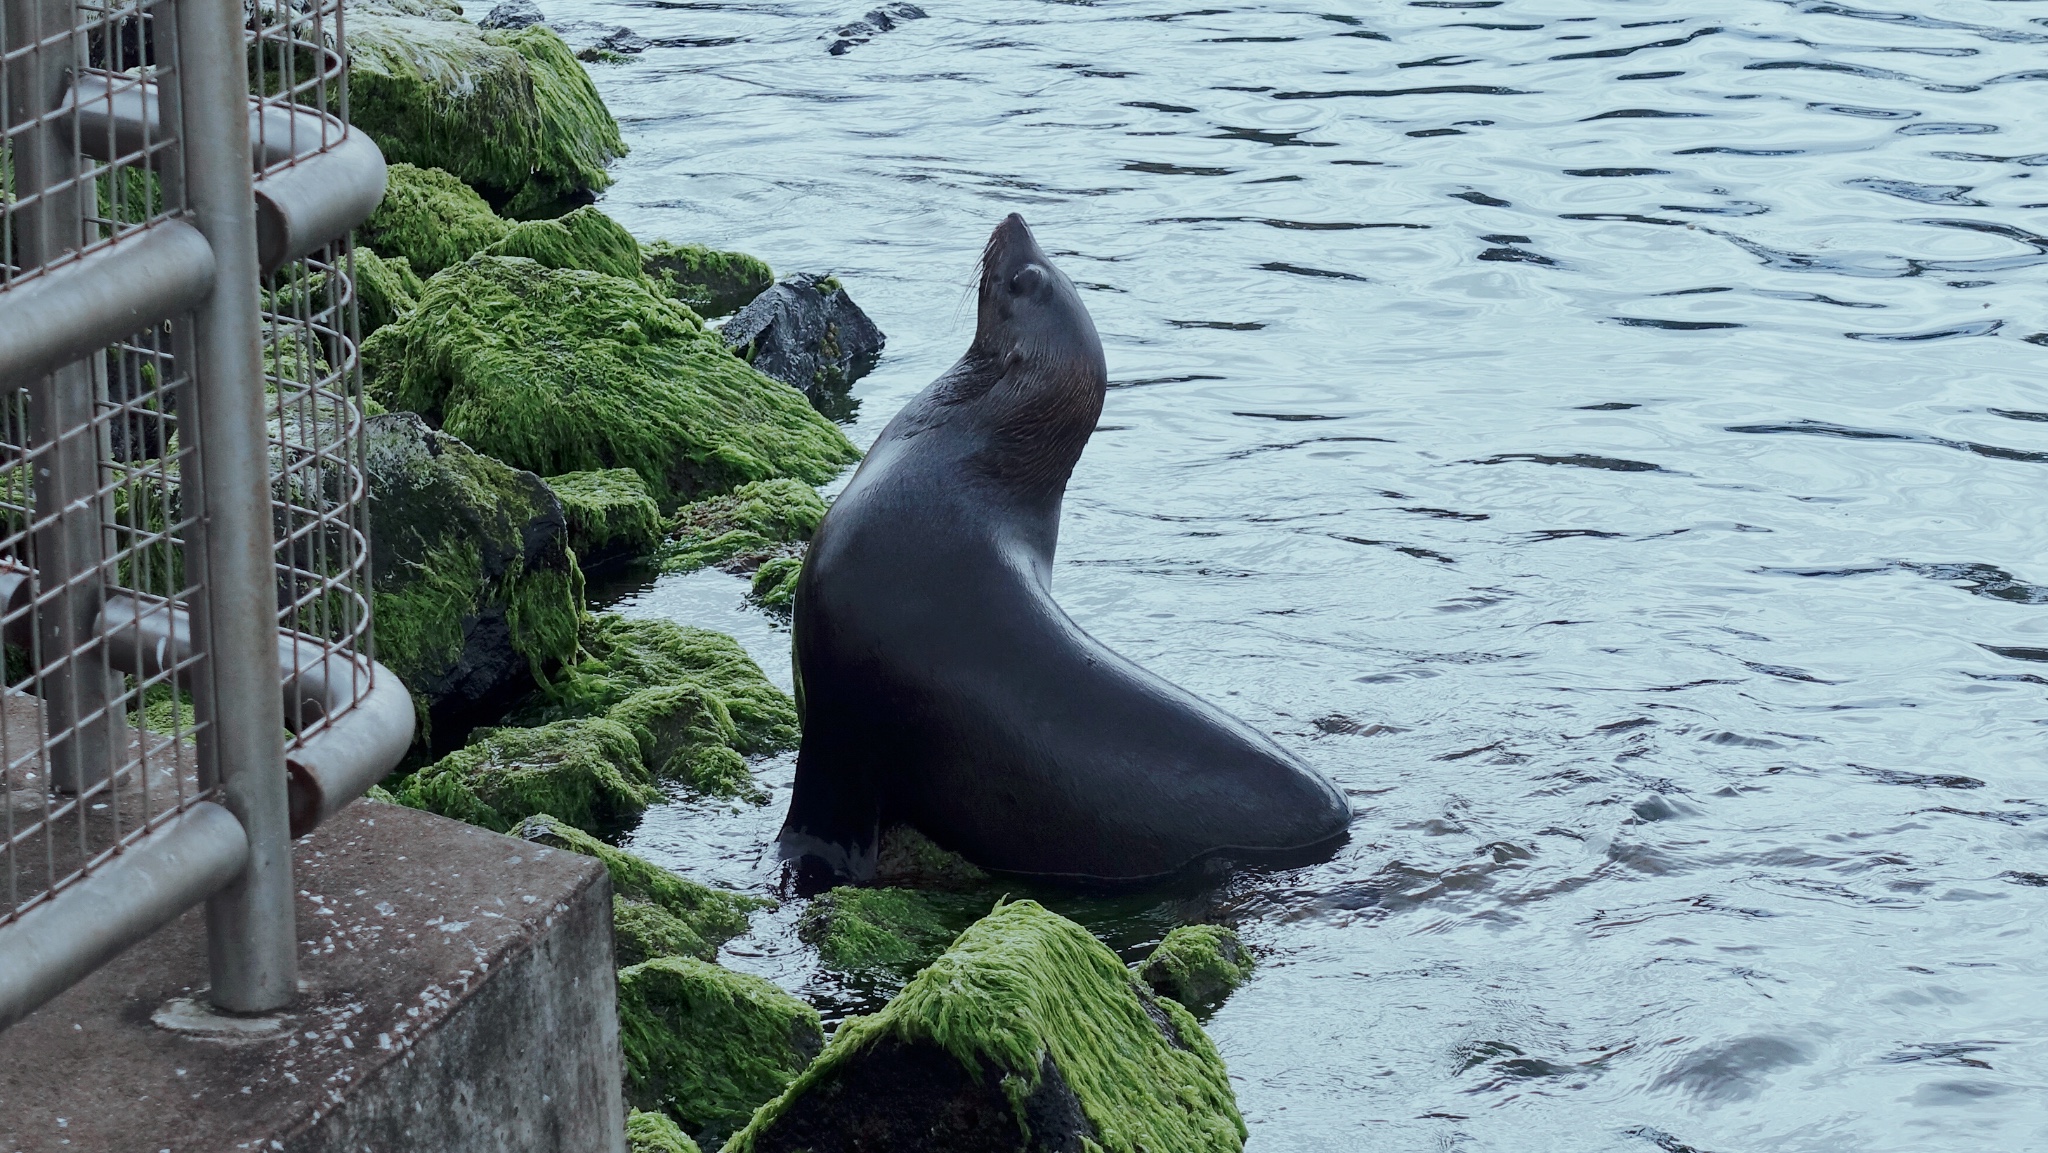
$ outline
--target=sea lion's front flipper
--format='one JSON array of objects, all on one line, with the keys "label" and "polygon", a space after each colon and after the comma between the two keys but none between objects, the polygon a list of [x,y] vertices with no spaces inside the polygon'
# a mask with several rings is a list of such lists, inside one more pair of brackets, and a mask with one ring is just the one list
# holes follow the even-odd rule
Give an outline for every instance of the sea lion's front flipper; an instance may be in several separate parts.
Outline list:
[{"label": "sea lion's front flipper", "polygon": [[779,858],[796,866],[800,888],[813,881],[864,882],[874,878],[879,846],[881,805],[866,766],[835,763],[825,767],[808,747],[799,756],[792,805],[777,841]]}]

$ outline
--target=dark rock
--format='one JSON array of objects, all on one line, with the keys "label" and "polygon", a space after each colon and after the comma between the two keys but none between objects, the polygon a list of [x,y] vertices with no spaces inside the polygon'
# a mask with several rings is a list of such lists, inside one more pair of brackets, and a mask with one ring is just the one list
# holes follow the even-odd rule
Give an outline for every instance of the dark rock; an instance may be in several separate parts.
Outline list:
[{"label": "dark rock", "polygon": [[575,656],[583,580],[568,546],[568,527],[562,506],[540,477],[505,465],[432,428],[412,412],[369,417],[364,424],[370,497],[372,580],[378,654],[433,717],[464,715],[519,689],[537,669]]},{"label": "dark rock", "polygon": [[839,419],[835,407],[851,408],[846,390],[876,365],[887,339],[834,278],[799,274],[775,284],[732,318],[721,331],[728,346],[760,371],[802,390],[823,414]]},{"label": "dark rock", "polygon": [[833,34],[833,42],[828,48],[828,54],[842,55],[853,47],[866,43],[876,35],[895,29],[900,23],[927,17],[927,13],[913,4],[898,1],[867,12],[863,19],[841,27]]},{"label": "dark rock", "polygon": [[544,16],[532,0],[501,0],[478,22],[480,28],[495,30],[514,30],[545,23]]}]

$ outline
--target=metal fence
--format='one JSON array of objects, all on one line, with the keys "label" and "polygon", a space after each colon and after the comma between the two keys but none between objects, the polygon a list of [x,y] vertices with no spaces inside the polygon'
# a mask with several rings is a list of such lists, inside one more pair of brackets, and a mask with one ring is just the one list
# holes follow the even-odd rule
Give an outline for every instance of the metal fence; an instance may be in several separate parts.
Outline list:
[{"label": "metal fence", "polygon": [[0,0],[0,631],[6,662],[0,724],[0,1028],[4,1028],[162,924],[206,899],[213,1003],[237,1013],[282,1008],[296,991],[290,844],[391,769],[410,742],[414,711],[402,685],[372,659],[355,305],[346,236],[383,194],[382,154],[347,122],[341,0]]}]

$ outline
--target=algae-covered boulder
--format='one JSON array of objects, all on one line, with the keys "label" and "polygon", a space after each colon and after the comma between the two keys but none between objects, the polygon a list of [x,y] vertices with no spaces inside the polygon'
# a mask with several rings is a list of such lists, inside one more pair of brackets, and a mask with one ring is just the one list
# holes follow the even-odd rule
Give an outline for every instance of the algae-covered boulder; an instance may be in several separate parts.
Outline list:
[{"label": "algae-covered boulder", "polygon": [[811,486],[784,477],[742,485],[730,493],[694,502],[679,509],[669,538],[659,552],[664,570],[684,572],[715,564],[736,572],[751,572],[773,557],[792,555],[797,545],[809,540],[826,513],[826,503]]},{"label": "algae-covered boulder", "polygon": [[357,247],[354,253],[354,273],[362,335],[366,335],[406,314],[416,305],[424,284],[405,257],[384,258],[368,247]]},{"label": "algae-covered boulder", "polygon": [[444,168],[480,191],[510,217],[538,216],[585,201],[611,183],[605,166],[627,151],[617,126],[574,54],[556,33],[540,25],[511,30],[483,30],[463,20],[454,6],[417,0],[356,0],[348,5],[350,120],[373,137],[389,161]]},{"label": "algae-covered boulder", "polygon": [[883,829],[878,850],[875,881],[878,885],[945,891],[971,891],[989,883],[990,875],[961,856],[937,845],[910,825],[896,824]]},{"label": "algae-covered boulder", "polygon": [[669,1118],[662,1113],[630,1110],[626,1127],[629,1153],[701,1153],[700,1147]]},{"label": "algae-covered boulder", "polygon": [[1204,1008],[1218,1004],[1247,979],[1255,965],[1253,957],[1234,931],[1220,925],[1187,925],[1173,929],[1137,969],[1139,977],[1157,993],[1190,1008]]},{"label": "algae-covered boulder", "polygon": [[624,699],[605,713],[607,717],[626,726],[638,739],[645,762],[659,781],[682,783],[701,793],[763,804],[770,797],[755,781],[737,746],[741,744],[738,728],[726,706],[724,694],[704,683],[687,683],[642,690]]},{"label": "algae-covered boulder", "polygon": [[690,958],[658,958],[622,970],[617,977],[620,1030],[626,1068],[626,1098],[636,1108],[665,1111],[704,1144],[713,1144],[744,1124],[760,1104],[779,1094],[819,1052],[824,1041],[817,1011],[765,980]]},{"label": "algae-covered boulder", "polygon": [[840,887],[816,897],[798,920],[798,938],[816,948],[823,966],[842,973],[861,976],[906,978],[940,956],[957,935],[988,907],[986,902],[955,896],[933,894],[904,889]]},{"label": "algae-covered boulder", "polygon": [[632,280],[642,278],[640,248],[635,238],[620,225],[593,206],[584,206],[556,219],[530,220],[515,225],[486,252],[493,255],[531,258],[545,267],[586,269]]},{"label": "algae-covered boulder", "polygon": [[772,271],[766,263],[747,254],[714,250],[701,245],[658,241],[641,247],[643,272],[673,298],[680,300],[702,316],[723,316],[738,311],[774,284]]},{"label": "algae-covered boulder", "polygon": [[[385,255],[404,258],[415,275],[425,278],[498,242],[512,229],[511,223],[500,218],[476,192],[452,174],[438,168],[396,162],[388,167],[386,194],[358,231],[362,242],[373,246]],[[416,285],[411,293],[416,300],[424,288]]]},{"label": "algae-covered boulder", "polygon": [[364,423],[371,537],[372,585],[378,658],[398,674],[421,707],[460,708],[495,699],[541,670],[575,657],[583,578],[568,545],[567,526],[561,506],[540,478],[473,451],[457,438],[432,430],[412,413],[369,417]]},{"label": "algae-covered boulder", "polygon": [[1111,952],[1079,926],[1027,901],[1004,905],[969,929],[879,1013],[842,1023],[825,1052],[779,1097],[762,1108],[726,1148],[726,1153],[838,1153],[890,1149],[942,1149],[952,1153],[1097,1150],[1107,1153],[1236,1153],[1246,1135],[1222,1060],[1193,1017],[1174,1001],[1154,998]]},{"label": "algae-covered boulder", "polygon": [[529,817],[519,825],[516,834],[524,840],[593,857],[605,864],[613,883],[617,961],[622,967],[660,956],[691,956],[710,961],[724,942],[747,931],[749,912],[774,906],[766,899],[715,889],[677,875],[624,850],[613,847],[551,815]]},{"label": "algae-covered boulder", "polygon": [[508,832],[527,817],[548,813],[574,827],[608,836],[632,829],[649,805],[662,799],[648,777],[632,734],[619,724],[602,718],[579,718],[533,728],[511,727],[481,730],[473,742],[414,774],[397,794],[400,802],[501,832]]},{"label": "algae-covered boulder", "polygon": [[794,747],[798,735],[794,701],[766,678],[759,667],[731,637],[662,620],[625,618],[612,613],[587,617],[580,635],[585,658],[556,676],[549,690],[551,702],[538,717],[605,715],[645,690],[693,686],[718,702],[734,727],[729,746],[736,752],[752,756]]},{"label": "algae-covered boulder", "polygon": [[503,461],[547,475],[625,467],[637,472],[664,508],[694,496],[780,475],[820,484],[859,455],[840,430],[815,412],[800,394],[731,356],[688,310],[637,281],[577,269],[550,269],[523,257],[476,256],[427,280],[418,308],[403,321],[380,330],[363,345],[370,394],[389,409],[414,411]]},{"label": "algae-covered boulder", "polygon": [[663,529],[658,506],[639,475],[628,468],[564,474],[547,478],[547,483],[562,504],[568,524],[571,546],[584,569],[614,560],[651,554],[661,542]]},{"label": "algae-covered boulder", "polygon": [[755,572],[747,596],[750,601],[772,614],[786,618],[793,614],[801,560],[795,557],[783,556],[768,560]]},{"label": "algae-covered boulder", "polygon": [[845,390],[876,366],[886,338],[834,278],[800,274],[781,281],[757,297],[729,321],[721,332],[728,345],[761,372],[803,390],[813,403],[838,415],[851,413]]}]

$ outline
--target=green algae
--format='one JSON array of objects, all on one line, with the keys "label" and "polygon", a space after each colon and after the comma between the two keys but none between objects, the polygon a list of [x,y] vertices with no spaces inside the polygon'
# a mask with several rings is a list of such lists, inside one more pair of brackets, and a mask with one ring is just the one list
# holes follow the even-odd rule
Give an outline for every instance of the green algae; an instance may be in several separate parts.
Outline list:
[{"label": "green algae", "polygon": [[362,1],[349,5],[350,121],[370,134],[391,162],[443,167],[515,216],[539,215],[567,199],[603,190],[611,181],[605,165],[627,151],[616,124],[575,56],[553,31],[539,26],[509,32],[481,30],[461,19],[457,8],[408,0]]},{"label": "green algae", "polygon": [[529,220],[515,225],[499,240],[484,251],[491,255],[529,258],[546,267],[584,269],[633,280],[642,278],[640,246],[630,233],[594,206],[584,206],[556,219]]},{"label": "green algae", "polygon": [[707,960],[715,959],[716,946],[707,942],[688,922],[660,907],[644,902],[619,898],[614,900],[613,917],[615,965],[625,967],[661,956],[692,956]]},{"label": "green algae", "polygon": [[1191,1009],[1211,1007],[1219,1003],[1248,978],[1256,961],[1234,931],[1220,925],[1186,925],[1173,929],[1137,969],[1138,976],[1159,995],[1170,998]]},{"label": "green algae", "polygon": [[669,1118],[665,1114],[634,1109],[629,1112],[626,1125],[629,1153],[701,1153],[700,1147]]},{"label": "green algae", "polygon": [[410,413],[369,418],[365,423],[372,538],[372,594],[378,655],[424,703],[437,698],[463,677],[472,637],[491,634],[500,621],[536,677],[576,658],[584,578],[569,549],[560,505],[540,478],[511,468],[429,428]]},{"label": "green algae", "polygon": [[991,881],[990,875],[958,854],[942,848],[911,826],[899,824],[888,827],[881,835],[876,867],[876,882],[885,885],[945,891],[967,891],[977,889]]},{"label": "green algae", "polygon": [[906,978],[938,958],[955,938],[987,905],[972,898],[929,894],[908,889],[838,887],[816,898],[798,920],[797,937],[817,948],[821,962],[829,969],[851,975]]},{"label": "green algae", "polygon": [[626,726],[640,742],[643,757],[658,781],[685,783],[697,792],[763,804],[770,796],[757,784],[738,750],[739,732],[721,694],[704,684],[680,684],[641,690],[612,707],[605,716]]},{"label": "green algae", "polygon": [[407,314],[416,306],[423,283],[405,256],[383,257],[370,248],[358,245],[354,253],[354,274],[362,336],[367,335]]},{"label": "green algae", "polygon": [[723,316],[737,311],[775,283],[769,264],[747,254],[714,250],[701,245],[658,241],[642,247],[642,269],[662,290],[704,316]]},{"label": "green algae", "polygon": [[[485,200],[454,175],[440,168],[393,162],[388,168],[385,196],[359,230],[360,240],[390,257],[403,258],[417,277],[429,277],[445,268],[458,263],[502,240],[514,226],[496,215]],[[411,292],[415,305],[425,286],[418,285]]]},{"label": "green algae", "polygon": [[714,1142],[746,1122],[758,1106],[784,1090],[823,1045],[818,1012],[762,978],[730,971],[692,958],[666,956],[624,969],[618,975],[620,1030],[626,1068],[626,1097],[634,1107],[664,1110],[701,1139]]},{"label": "green algae", "polygon": [[633,914],[640,922],[650,925],[650,939],[696,941],[679,952],[709,960],[724,942],[747,931],[750,912],[775,906],[773,902],[763,898],[711,888],[668,871],[631,853],[606,844],[587,833],[551,815],[537,815],[519,824],[517,835],[529,841],[590,856],[604,864],[612,879],[615,902],[632,903],[659,910],[681,926]]},{"label": "green algae", "polygon": [[801,561],[798,557],[781,556],[766,561],[754,574],[747,597],[750,601],[773,614],[786,617],[793,613]]},{"label": "green algae", "polygon": [[802,394],[738,361],[687,309],[654,293],[645,283],[578,269],[550,269],[523,257],[476,256],[429,279],[415,311],[366,340],[362,349],[369,393],[390,409],[415,411],[480,450],[516,466],[547,475],[625,467],[638,473],[664,508],[698,495],[782,475],[821,484],[859,456],[840,430],[813,410]]},{"label": "green algae", "polygon": [[527,817],[545,813],[584,831],[614,835],[635,826],[645,809],[662,798],[648,779],[633,735],[622,726],[599,717],[560,721],[536,728],[482,729],[474,741],[415,774],[397,794],[402,803],[505,833]]},{"label": "green algae", "polygon": [[827,505],[813,488],[796,480],[780,478],[744,484],[730,493],[694,502],[678,510],[669,539],[661,546],[660,559],[664,571],[687,572],[712,564],[736,563],[743,568],[757,567],[770,558],[787,554],[793,544],[809,540],[824,517]]},{"label": "green algae", "polygon": [[547,478],[547,483],[561,501],[568,524],[571,548],[585,563],[594,558],[647,555],[655,550],[662,538],[663,529],[659,508],[638,474],[627,468],[564,474]]},{"label": "green algae", "polygon": [[884,1038],[939,1046],[978,1078],[985,1062],[1000,1071],[1020,1128],[1029,1131],[1022,1103],[1039,1082],[1048,1056],[1077,1098],[1097,1136],[1086,1147],[1106,1153],[1237,1153],[1246,1136],[1222,1060],[1190,1013],[1172,1000],[1157,1000],[1139,984],[1111,951],[1079,926],[1027,900],[1003,905],[974,925],[878,1013],[842,1023],[824,1053],[728,1143],[724,1153],[747,1153],[793,1102]]},{"label": "green algae", "polygon": [[633,695],[652,688],[693,686],[715,697],[733,724],[732,750],[743,755],[767,754],[794,747],[798,736],[794,701],[767,679],[758,666],[732,637],[663,620],[625,618],[611,613],[587,617],[580,635],[585,658],[561,671],[547,687],[550,702],[536,718],[604,715]]}]

